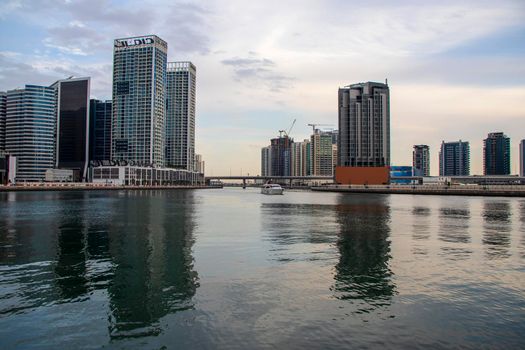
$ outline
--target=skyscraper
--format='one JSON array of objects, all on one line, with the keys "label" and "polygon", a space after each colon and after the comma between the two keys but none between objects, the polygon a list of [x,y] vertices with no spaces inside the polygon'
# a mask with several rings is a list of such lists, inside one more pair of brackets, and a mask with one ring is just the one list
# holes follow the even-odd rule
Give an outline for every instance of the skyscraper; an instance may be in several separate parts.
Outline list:
[{"label": "skyscraper", "polygon": [[165,152],[165,134],[166,90],[167,42],[154,35],[149,36],[115,39],[114,44],[113,92],[112,135],[112,157],[117,160],[131,161],[139,165],[164,166]]},{"label": "skyscraper", "polygon": [[426,177],[430,176],[430,166],[429,145],[413,145],[413,176],[426,176]]},{"label": "skyscraper", "polygon": [[6,108],[7,100],[7,96],[6,92],[0,92],[0,151],[6,150],[5,149],[5,143],[6,121],[6,116],[7,112]]},{"label": "skyscraper", "polygon": [[169,62],[167,65],[167,85],[166,136],[166,166],[193,171],[194,166],[195,148],[195,114],[196,92],[196,67],[190,62]]},{"label": "skyscraper", "polygon": [[385,184],[389,182],[390,149],[390,109],[389,88],[386,83],[367,82],[349,85],[338,90],[338,124],[339,128],[338,147],[338,158],[335,177],[335,181],[340,184]]},{"label": "skyscraper", "polygon": [[278,138],[271,139],[271,176],[291,176],[291,147],[293,140],[286,135]]},{"label": "skyscraper", "polygon": [[333,176],[333,152],[332,141],[333,137],[332,132],[327,132],[315,129],[313,134],[311,136],[311,140],[310,144],[311,150],[311,163],[312,175],[321,176]]},{"label": "skyscraper", "polygon": [[55,162],[57,168],[70,169],[74,170],[74,181],[85,181],[87,176],[87,170],[89,158],[89,108],[90,86],[90,77],[85,78],[80,78],[60,80],[51,86],[55,88],[57,101],[56,108],[57,127],[56,136],[56,147]]},{"label": "skyscraper", "polygon": [[389,88],[386,84],[371,82],[354,84],[339,89],[339,116],[338,165],[354,167],[384,167],[390,165],[390,124],[389,101]]},{"label": "skyscraper", "polygon": [[525,176],[525,140],[521,140],[520,145],[520,176]]},{"label": "skyscraper", "polygon": [[26,85],[24,89],[11,90],[7,92],[6,136],[6,151],[17,158],[17,181],[43,181],[46,169],[53,168],[55,164],[54,160],[56,120],[55,111],[56,101],[54,88],[50,87],[31,85]]},{"label": "skyscraper", "polygon": [[112,100],[103,101],[92,99],[90,102],[90,160],[101,161],[111,159],[111,134],[112,112]]},{"label": "skyscraper", "polygon": [[484,169],[484,175],[510,175],[510,138],[505,135],[501,132],[496,132],[494,133],[489,133],[487,138],[484,141],[483,153]]},{"label": "skyscraper", "polygon": [[470,175],[470,151],[469,142],[464,142],[460,140],[457,142],[449,142],[445,143],[443,140],[439,155],[440,162],[439,165],[439,172],[440,176],[466,176]]},{"label": "skyscraper", "polygon": [[261,176],[271,176],[272,171],[271,170],[271,146],[266,146],[268,147],[263,147],[261,150]]}]

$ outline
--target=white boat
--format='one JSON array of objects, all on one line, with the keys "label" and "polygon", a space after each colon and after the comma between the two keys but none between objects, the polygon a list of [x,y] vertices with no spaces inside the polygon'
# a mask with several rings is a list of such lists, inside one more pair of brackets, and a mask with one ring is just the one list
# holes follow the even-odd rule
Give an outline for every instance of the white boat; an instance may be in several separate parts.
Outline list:
[{"label": "white boat", "polygon": [[266,184],[261,187],[261,192],[262,194],[273,195],[282,195],[283,193],[283,188],[278,184]]}]

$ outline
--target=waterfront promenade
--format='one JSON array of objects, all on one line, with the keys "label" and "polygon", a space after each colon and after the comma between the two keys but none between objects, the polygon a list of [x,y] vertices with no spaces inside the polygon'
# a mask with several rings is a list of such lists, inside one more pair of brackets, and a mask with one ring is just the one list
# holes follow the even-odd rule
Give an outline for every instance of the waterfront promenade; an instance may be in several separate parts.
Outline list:
[{"label": "waterfront promenade", "polygon": [[32,183],[30,184],[8,186],[0,186],[0,192],[36,191],[58,191],[97,190],[163,190],[186,189],[201,189],[222,188],[219,186],[193,185],[120,185],[104,184],[82,183]]},{"label": "waterfront promenade", "polygon": [[444,195],[467,196],[520,197],[525,197],[525,186],[523,185],[432,185],[324,185],[310,188],[314,191],[334,192],[357,193],[399,194],[426,195]]}]

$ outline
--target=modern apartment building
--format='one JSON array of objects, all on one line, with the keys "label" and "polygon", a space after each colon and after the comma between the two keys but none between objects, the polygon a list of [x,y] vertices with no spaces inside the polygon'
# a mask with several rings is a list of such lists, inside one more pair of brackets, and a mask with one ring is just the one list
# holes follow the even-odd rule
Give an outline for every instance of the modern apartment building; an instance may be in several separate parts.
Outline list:
[{"label": "modern apartment building", "polygon": [[55,141],[56,123],[55,106],[56,108],[55,89],[51,87],[32,85],[26,85],[24,89],[17,89],[8,91],[6,101],[6,130],[5,145],[6,151],[17,159],[16,181],[42,181],[45,177],[46,169],[55,167],[54,156],[56,143]]},{"label": "modern apartment building", "polygon": [[339,89],[339,115],[338,166],[351,167],[386,167],[390,165],[390,124],[389,87],[385,83],[367,82],[350,85]]},{"label": "modern apartment building", "polygon": [[460,140],[457,142],[442,142],[439,154],[439,176],[466,176],[470,175],[470,151],[469,142],[465,142]]},{"label": "modern apartment building", "polygon": [[521,140],[520,145],[520,176],[524,176],[525,178],[525,140]]},{"label": "modern apartment building", "polygon": [[390,109],[389,88],[386,83],[367,82],[349,85],[338,90],[338,125],[339,133],[337,147],[338,158],[335,173],[335,182],[339,184],[389,184],[390,146]]},{"label": "modern apartment building", "polygon": [[306,139],[301,142],[296,142],[292,143],[292,148],[291,155],[292,153],[291,163],[292,161],[291,174],[293,176],[308,176],[310,169],[310,159],[309,155],[310,151],[310,140]]},{"label": "modern apartment building", "polygon": [[414,145],[413,148],[413,166],[412,164],[413,170],[413,176],[424,176],[426,177],[430,176],[430,164],[429,145]]},{"label": "modern apartment building", "polygon": [[268,147],[263,147],[261,150],[261,176],[270,176],[272,172],[271,169],[271,146],[266,146]]},{"label": "modern apartment building", "polygon": [[6,92],[0,92],[0,151],[6,150],[5,149],[5,143],[6,121],[6,116],[7,112],[6,108],[7,102],[7,96]]},{"label": "modern apartment building", "polygon": [[196,93],[196,67],[190,62],[168,62],[167,66],[166,135],[165,153],[166,159],[166,166],[181,169],[192,171],[194,166],[195,150],[195,115]]},{"label": "modern apartment building", "polygon": [[112,113],[112,101],[110,100],[102,101],[94,99],[90,99],[90,130],[89,134],[90,138],[90,160],[95,161],[109,161],[111,158],[111,135]]},{"label": "modern apartment building", "polygon": [[156,35],[138,37],[114,39],[112,138],[112,158],[116,160],[126,160],[138,165],[163,167],[165,158],[165,135],[166,129],[165,118],[166,114],[167,48],[167,43]]},{"label": "modern apartment building", "polygon": [[510,175],[511,164],[510,163],[510,138],[506,136],[503,132],[495,132],[493,133],[489,133],[487,138],[484,141],[483,153],[484,171],[484,175]]},{"label": "modern apartment building", "polygon": [[203,159],[202,155],[198,154],[195,154],[195,169],[194,171],[200,174],[204,174],[205,172],[205,162]]},{"label": "modern apartment building", "polygon": [[333,165],[333,146],[332,142],[333,136],[332,132],[328,132],[315,129],[313,135],[312,133],[310,141],[311,153],[311,163],[312,175],[321,176],[332,176],[334,168]]},{"label": "modern apartment building", "polygon": [[90,77],[84,78],[72,78],[58,81],[51,86],[55,89],[56,97],[56,116],[57,120],[56,133],[56,143],[55,166],[60,169],[70,169],[74,171],[73,181],[86,181],[89,158],[89,117]]}]

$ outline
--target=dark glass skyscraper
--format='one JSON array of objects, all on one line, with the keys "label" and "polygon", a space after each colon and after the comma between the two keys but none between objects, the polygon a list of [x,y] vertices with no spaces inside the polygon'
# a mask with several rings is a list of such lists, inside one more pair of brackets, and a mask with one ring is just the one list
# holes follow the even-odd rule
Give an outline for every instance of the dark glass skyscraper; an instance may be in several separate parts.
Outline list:
[{"label": "dark glass skyscraper", "polygon": [[439,155],[440,162],[439,165],[439,172],[440,176],[466,176],[470,175],[470,151],[469,142],[460,141],[456,142],[442,142],[441,149]]},{"label": "dark glass skyscraper", "polygon": [[116,160],[131,161],[138,165],[164,166],[165,154],[165,131],[167,43],[155,35],[118,39],[114,40],[113,94],[112,133],[112,157]]},{"label": "dark glass skyscraper", "polygon": [[92,99],[90,101],[90,160],[98,161],[109,160],[111,159],[111,134],[112,112],[112,100],[103,101]]},{"label": "dark glass skyscraper", "polygon": [[53,168],[54,164],[56,117],[55,112],[56,101],[54,88],[50,87],[31,85],[26,85],[24,89],[11,90],[7,92],[6,139],[6,151],[17,158],[17,181],[43,181],[46,169]]},{"label": "dark glass skyscraper", "polygon": [[484,165],[484,175],[510,175],[510,138],[505,135],[501,132],[496,132],[494,133],[489,133],[487,138],[484,141],[483,155]]},{"label": "dark glass skyscraper", "polygon": [[195,164],[195,115],[196,93],[196,67],[190,62],[169,62],[167,65],[166,122],[166,155],[165,166],[193,171]]},{"label": "dark glass skyscraper", "polygon": [[390,138],[389,87],[385,84],[372,82],[354,84],[339,89],[339,115],[338,166],[351,167],[384,167],[390,165]]},{"label": "dark glass skyscraper", "polygon": [[271,176],[291,176],[291,145],[294,141],[287,136],[271,139]]},{"label": "dark glass skyscraper", "polygon": [[72,79],[61,80],[52,85],[56,90],[57,101],[56,168],[71,169],[75,171],[74,181],[85,181],[87,175],[89,144],[89,108],[90,86],[90,78],[76,78]]}]

